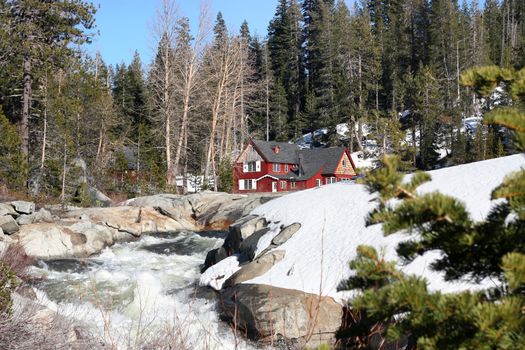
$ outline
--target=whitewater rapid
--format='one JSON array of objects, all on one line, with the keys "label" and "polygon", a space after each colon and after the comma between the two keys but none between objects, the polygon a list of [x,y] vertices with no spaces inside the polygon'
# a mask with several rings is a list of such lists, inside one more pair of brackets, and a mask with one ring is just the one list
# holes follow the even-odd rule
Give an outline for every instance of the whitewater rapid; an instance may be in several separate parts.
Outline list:
[{"label": "whitewater rapid", "polygon": [[219,320],[216,310],[216,301],[199,297],[195,292],[195,284],[207,251],[221,245],[225,233],[211,232],[179,232],[167,235],[146,236],[135,242],[117,244],[104,250],[101,254],[90,258],[47,261],[39,261],[31,271],[39,302],[65,316],[78,320],[112,347],[121,349],[151,347],[160,341],[176,349],[247,349],[253,347],[233,334],[231,329]]}]

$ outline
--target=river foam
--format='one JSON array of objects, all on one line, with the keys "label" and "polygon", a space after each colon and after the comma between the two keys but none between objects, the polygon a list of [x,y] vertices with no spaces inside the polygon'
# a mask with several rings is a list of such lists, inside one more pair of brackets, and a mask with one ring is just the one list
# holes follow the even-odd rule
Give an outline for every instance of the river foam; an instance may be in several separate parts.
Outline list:
[{"label": "river foam", "polygon": [[31,275],[43,278],[35,284],[39,301],[43,304],[63,315],[80,321],[109,345],[119,349],[140,348],[158,348],[170,346],[177,349],[249,349],[253,346],[236,337],[229,327],[218,319],[215,301],[195,297],[194,287],[207,251],[221,245],[223,241],[220,234],[210,233],[181,232],[169,235],[146,236],[137,241],[119,244],[107,248],[99,255],[86,259],[71,259],[58,261],[40,262],[32,269]]}]

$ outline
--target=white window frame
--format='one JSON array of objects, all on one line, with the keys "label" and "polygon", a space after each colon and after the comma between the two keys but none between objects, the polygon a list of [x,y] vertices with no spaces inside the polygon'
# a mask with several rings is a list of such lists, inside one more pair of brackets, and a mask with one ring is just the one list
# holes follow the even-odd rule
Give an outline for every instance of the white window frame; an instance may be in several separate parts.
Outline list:
[{"label": "white window frame", "polygon": [[279,163],[273,163],[272,168],[273,172],[281,172],[281,164]]},{"label": "white window frame", "polygon": [[296,187],[296,181],[291,181],[290,186],[291,189],[295,189]]},{"label": "white window frame", "polygon": [[285,164],[284,167],[284,171],[286,174],[287,172],[288,174],[289,168],[288,164]]},{"label": "white window frame", "polygon": [[249,162],[244,162],[243,165],[243,172],[245,173],[256,172],[260,172],[261,170],[261,162],[259,161],[253,161]]},{"label": "white window frame", "polygon": [[257,188],[257,184],[255,179],[245,179],[239,181],[244,181],[241,187],[241,183],[239,184],[239,188],[240,190],[242,186],[242,190],[256,190]]},{"label": "white window frame", "polygon": [[320,179],[316,179],[316,187],[320,187],[322,184],[322,180]]},{"label": "white window frame", "polygon": [[280,182],[280,189],[285,190],[287,189],[287,185],[286,181],[282,180]]},{"label": "white window frame", "polygon": [[346,162],[346,160],[343,156],[342,164],[343,168],[346,168],[347,167]]}]

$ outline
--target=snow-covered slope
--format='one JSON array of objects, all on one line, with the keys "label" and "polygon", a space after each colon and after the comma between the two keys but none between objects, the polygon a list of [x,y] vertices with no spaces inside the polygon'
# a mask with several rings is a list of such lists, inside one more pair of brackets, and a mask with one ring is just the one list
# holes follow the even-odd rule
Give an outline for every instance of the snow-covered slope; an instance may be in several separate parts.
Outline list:
[{"label": "snow-covered slope", "polygon": [[[395,248],[406,236],[399,234],[383,237],[380,224],[365,228],[365,217],[374,206],[371,196],[362,185],[339,183],[314,189],[293,193],[271,201],[255,209],[252,213],[264,216],[270,221],[272,230],[259,241],[258,250],[259,252],[268,246],[272,238],[279,232],[279,228],[296,222],[302,223],[301,229],[284,244],[277,249],[286,249],[285,258],[263,275],[247,282],[266,284],[313,293],[343,297],[336,289],[339,283],[352,272],[348,269],[348,262],[355,257],[357,246],[364,244],[373,246],[385,253],[387,259],[396,259]],[[507,157],[432,171],[432,181],[419,188],[425,192],[436,190],[455,196],[464,202],[475,220],[479,220],[485,217],[493,204],[490,200],[490,194],[493,188],[500,184],[506,174],[525,166],[525,159],[520,154]],[[411,263],[401,267],[404,272],[416,274],[428,278],[430,289],[448,292],[485,287],[491,282],[474,285],[467,282],[445,282],[440,274],[430,270],[429,265],[438,256],[439,252],[430,252]]]}]

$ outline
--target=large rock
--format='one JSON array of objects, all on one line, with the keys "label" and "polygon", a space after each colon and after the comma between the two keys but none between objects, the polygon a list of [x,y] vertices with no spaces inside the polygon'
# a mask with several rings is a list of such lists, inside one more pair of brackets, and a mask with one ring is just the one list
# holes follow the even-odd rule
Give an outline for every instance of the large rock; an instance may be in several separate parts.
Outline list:
[{"label": "large rock", "polygon": [[81,221],[77,222],[43,223],[24,225],[16,235],[20,244],[24,247],[26,254],[41,259],[50,259],[74,257],[86,257],[99,252],[105,247],[114,243],[113,230],[105,226],[96,224],[89,221]]},{"label": "large rock", "polygon": [[225,281],[223,287],[231,287],[235,285],[252,279],[256,277],[260,276],[270,270],[273,266],[284,258],[285,254],[285,250],[277,250],[268,253],[265,255],[241,267],[241,269],[236,272],[230,277]]},{"label": "large rock", "polygon": [[300,291],[255,284],[238,284],[231,288],[227,289],[222,295],[223,300],[221,304],[221,317],[248,334],[250,338],[269,343],[283,338],[287,341],[296,344],[297,348],[316,346],[322,343],[332,343],[335,339],[335,333],[341,325],[342,311],[342,306],[332,298],[306,293]]},{"label": "large rock", "polygon": [[87,241],[85,236],[63,228],[55,224],[46,224],[32,224],[23,226],[18,234],[19,242],[24,248],[27,255],[43,259],[58,258],[74,256],[74,243],[80,244]]},{"label": "large rock", "polygon": [[125,201],[122,205],[130,206],[151,207],[181,223],[181,224],[190,223],[198,229],[226,230],[233,223],[239,219],[247,215],[256,207],[280,195],[281,194],[252,194],[248,195],[230,194],[219,192],[204,191],[198,193],[187,195],[161,194],[136,198]]},{"label": "large rock", "polygon": [[279,234],[274,237],[272,241],[272,244],[276,246],[280,246],[281,245],[287,241],[301,228],[301,224],[299,223],[294,223],[282,229]]},{"label": "large rock", "polygon": [[10,203],[16,211],[17,212],[21,214],[32,214],[35,210],[35,205],[33,202],[23,201],[14,201]]},{"label": "large rock", "polygon": [[34,221],[34,214],[21,214],[16,220],[16,221],[18,225],[25,225],[32,224]]},{"label": "large rock", "polygon": [[50,223],[56,221],[57,218],[52,216],[51,212],[46,209],[42,208],[40,210],[32,214],[26,215],[28,214],[23,214],[19,216],[16,220],[19,225],[26,225],[34,223],[42,222],[46,222]]},{"label": "large rock", "polygon": [[[195,211],[195,217],[200,225],[212,229],[224,229],[236,221],[247,215],[255,208],[266,202],[279,196],[274,194],[257,194],[245,195],[220,193],[214,196],[214,192],[203,192],[198,194],[191,196],[190,200]],[[200,194],[200,198],[196,197]]]},{"label": "large rock", "polygon": [[172,232],[187,228],[174,220],[161,214],[152,208],[146,207],[140,207],[120,206],[122,207],[100,208],[90,208],[73,210],[63,215],[65,218],[88,219],[96,223],[104,225],[122,232],[128,233],[136,237],[146,234]]},{"label": "large rock", "polygon": [[220,247],[209,251],[206,256],[203,268],[201,269],[201,273],[205,272],[208,268],[214,265],[228,257],[228,255],[224,247]]},{"label": "large rock", "polygon": [[259,241],[264,235],[270,231],[270,228],[265,227],[255,232],[249,236],[240,243],[240,253],[250,261],[254,259],[257,248]]},{"label": "large rock", "polygon": [[89,187],[89,195],[92,201],[96,206],[103,207],[107,207],[112,205],[112,200],[98,189],[94,187]]},{"label": "large rock", "polygon": [[[12,242],[12,240],[9,236],[5,235],[1,227],[0,230],[0,244],[7,244]],[[0,257],[1,255],[1,248],[0,250]]]},{"label": "large rock", "polygon": [[183,226],[189,229],[199,229],[195,222],[193,209],[187,197],[173,194],[160,194],[156,195],[135,198],[125,201],[123,205],[138,207],[151,207],[158,211],[161,214],[169,217],[178,222]]},{"label": "large rock", "polygon": [[301,223],[294,223],[281,229],[281,231],[275,236],[267,247],[263,251],[258,254],[258,258],[259,257],[264,255],[270,251],[278,247],[288,241],[301,227]]},{"label": "large rock", "polygon": [[262,229],[267,225],[265,218],[253,215],[250,215],[238,220],[230,226],[228,235],[225,241],[224,245],[229,255],[241,252],[240,251],[241,243],[247,238],[253,234],[257,231]]},{"label": "large rock", "polygon": [[9,215],[4,215],[6,216],[0,216],[0,227],[4,233],[9,235],[13,234],[19,230],[19,226],[13,217]]},{"label": "large rock", "polygon": [[239,234],[241,239],[245,239],[251,235],[255,232],[263,228],[267,225],[266,218],[254,215],[250,215],[238,220],[230,226],[230,232],[235,232]]},{"label": "large rock", "polygon": [[18,217],[20,215],[14,210],[13,206],[7,203],[0,203],[0,216],[9,215],[10,215],[14,217]]}]

